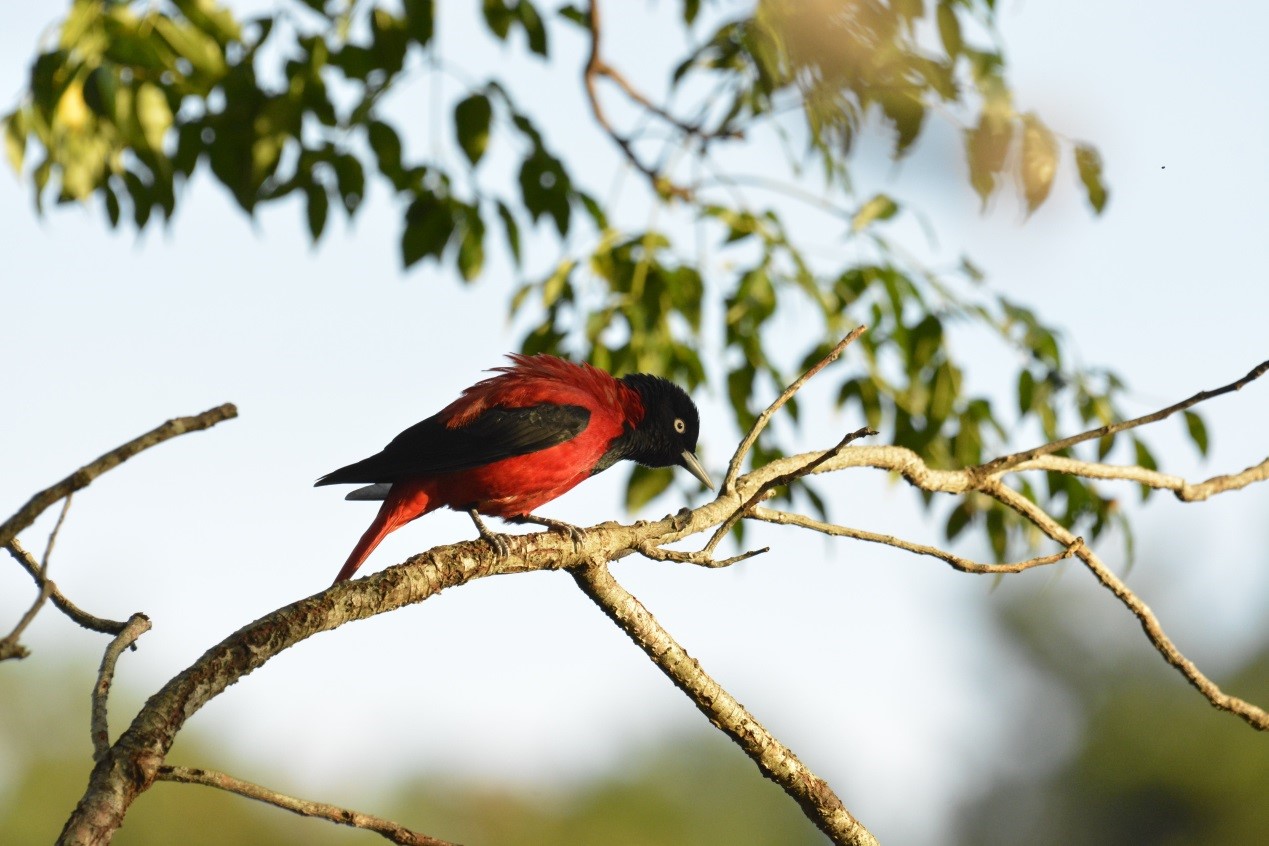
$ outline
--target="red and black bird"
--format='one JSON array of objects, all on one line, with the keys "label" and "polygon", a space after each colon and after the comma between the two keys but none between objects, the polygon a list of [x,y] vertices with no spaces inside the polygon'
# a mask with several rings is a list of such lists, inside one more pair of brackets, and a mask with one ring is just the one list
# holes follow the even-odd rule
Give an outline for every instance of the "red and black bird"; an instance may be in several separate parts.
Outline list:
[{"label": "red and black bird", "polygon": [[496,375],[474,384],[446,408],[400,433],[380,453],[322,476],[315,485],[355,483],[366,485],[345,498],[383,500],[383,505],[334,580],[348,580],[388,533],[441,506],[470,513],[482,537],[504,554],[506,542],[486,529],[479,515],[496,516],[512,522],[538,523],[577,534],[574,527],[529,513],[619,461],[628,459],[651,467],[682,466],[708,487],[713,483],[695,456],[700,418],[695,404],[682,389],[661,377],[634,373],[618,379],[588,364],[577,364],[549,355],[512,355],[512,365],[493,369]]}]

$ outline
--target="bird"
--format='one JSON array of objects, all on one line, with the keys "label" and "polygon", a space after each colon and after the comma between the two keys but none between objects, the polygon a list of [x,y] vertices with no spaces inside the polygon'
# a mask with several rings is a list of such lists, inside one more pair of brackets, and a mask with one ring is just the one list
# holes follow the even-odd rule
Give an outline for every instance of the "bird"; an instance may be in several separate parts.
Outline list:
[{"label": "bird", "polygon": [[490,369],[495,374],[472,385],[444,409],[399,433],[381,452],[321,476],[314,485],[363,484],[344,498],[351,500],[382,500],[382,505],[335,578],[335,584],[348,580],[389,533],[442,506],[469,514],[481,536],[504,558],[509,550],[505,539],[487,528],[480,516],[494,516],[513,523],[533,523],[569,533],[577,543],[582,532],[570,524],[534,515],[530,512],[620,461],[631,460],[649,467],[681,466],[711,490],[714,484],[696,456],[700,419],[695,403],[681,387],[659,376],[636,372],[618,378],[593,366],[542,353],[507,355],[512,364]]}]

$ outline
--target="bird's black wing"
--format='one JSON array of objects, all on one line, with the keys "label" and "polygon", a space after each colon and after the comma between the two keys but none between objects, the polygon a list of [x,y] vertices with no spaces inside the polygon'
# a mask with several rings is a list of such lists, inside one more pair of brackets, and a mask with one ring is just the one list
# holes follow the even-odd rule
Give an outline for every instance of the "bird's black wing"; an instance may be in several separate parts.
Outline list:
[{"label": "bird's black wing", "polygon": [[378,454],[324,475],[316,482],[316,486],[347,483],[390,483],[406,479],[464,470],[512,457],[539,451],[571,440],[585,429],[590,419],[590,410],[578,405],[541,404],[520,408],[492,407],[467,424],[453,429],[434,416],[403,431]]}]

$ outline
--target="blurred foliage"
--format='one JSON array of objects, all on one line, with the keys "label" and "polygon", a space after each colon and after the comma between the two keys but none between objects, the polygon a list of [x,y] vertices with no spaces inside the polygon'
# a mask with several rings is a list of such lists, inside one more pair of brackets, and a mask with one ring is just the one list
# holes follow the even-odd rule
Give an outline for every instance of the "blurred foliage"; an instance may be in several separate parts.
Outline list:
[{"label": "blurred foliage", "polygon": [[[1021,643],[1033,666],[1071,696],[1045,695],[1045,702],[1009,715],[1026,737],[1028,723],[1039,733],[1071,719],[1048,712],[1054,708],[1085,709],[1076,719],[1081,729],[1057,765],[1043,760],[990,784],[982,796],[961,809],[956,842],[970,846],[1085,844],[1089,846],[1157,846],[1189,844],[1232,846],[1262,842],[1269,827],[1269,805],[1263,798],[1269,780],[1269,748],[1240,721],[1211,707],[1180,675],[1144,646],[1136,630],[1124,635],[1131,649],[1106,638],[1077,632],[1081,614],[1071,612],[1070,598],[1049,592],[1007,612],[1010,641]],[[1244,666],[1218,679],[1224,689],[1256,703],[1269,700],[1269,645],[1266,641]],[[1026,761],[1024,749],[1012,756]]]},{"label": "blurred foliage", "polygon": [[[669,846],[722,842],[739,846],[791,846],[821,843],[825,840],[779,788],[762,777],[750,761],[727,740],[702,724],[697,735],[670,739],[658,748],[633,752],[618,771],[573,784],[545,785],[533,789],[466,781],[448,776],[374,773],[374,778],[390,786],[355,808],[451,841],[494,846],[556,846],[560,844],[654,844]],[[26,661],[19,669],[28,676],[21,685],[0,685],[0,826],[6,845],[52,843],[82,793],[92,763],[88,734],[88,688],[94,676],[91,668],[59,672]],[[292,814],[204,786],[158,783],[138,799],[114,841],[118,846],[219,846],[223,844],[370,844],[382,841],[374,834]],[[278,790],[288,790],[286,764],[230,763],[195,727],[184,730],[167,760],[195,766],[218,767]],[[330,787],[328,796],[304,796],[319,800],[367,793],[365,783]],[[123,689],[115,691],[115,701],[136,699]],[[38,700],[21,697],[21,691],[41,690]]]},{"label": "blurred foliage", "polygon": [[[995,0],[762,0],[737,17],[731,4],[683,0],[675,19],[688,46],[667,71],[666,105],[632,96],[626,104],[643,116],[629,135],[588,113],[576,119],[608,134],[647,181],[645,196],[690,224],[629,230],[615,223],[624,209],[603,204],[549,141],[537,116],[518,102],[503,78],[474,74],[440,49],[434,0],[382,4],[360,0],[289,0],[265,15],[243,18],[212,0],[74,0],[54,42],[34,58],[28,90],[3,124],[11,166],[31,181],[36,202],[99,202],[110,226],[144,228],[174,215],[183,184],[204,168],[247,214],[284,198],[299,199],[313,241],[327,232],[332,207],[353,218],[374,183],[388,189],[402,210],[400,252],[405,268],[427,261],[452,268],[468,283],[481,276],[490,250],[502,248],[523,278],[510,297],[511,311],[530,320],[524,351],[566,351],[611,370],[659,372],[691,388],[712,383],[744,430],[768,398],[858,322],[871,326],[860,345],[865,372],[840,382],[837,402],[938,467],[974,465],[997,455],[1019,431],[1055,438],[1064,425],[1097,426],[1118,417],[1123,384],[1114,374],[1074,366],[1061,333],[1024,305],[987,288],[972,262],[935,273],[887,238],[888,224],[909,211],[890,195],[856,196],[849,176],[855,140],[872,126],[888,133],[894,159],[908,155],[933,120],[949,120],[963,137],[968,184],[984,203],[1012,184],[1031,214],[1045,202],[1065,159],[1098,214],[1108,201],[1101,160],[1094,147],[1058,135],[1038,114],[1016,109],[995,24]],[[534,0],[484,0],[480,16],[488,39],[546,63],[563,35],[592,37],[589,4],[550,9]],[[986,330],[1017,360],[1017,409],[971,393],[947,335],[958,324]],[[384,105],[389,93],[441,72],[464,86],[444,112],[455,148],[410,138]],[[1121,519],[1114,503],[1087,480],[1052,475],[1021,487],[1087,538]],[[991,501],[972,498],[960,502],[945,526],[949,539],[972,527],[986,533],[1000,558],[1028,539],[1017,517]],[[780,204],[800,195],[839,233],[842,247],[827,259],[787,223]],[[714,154],[764,133],[783,139],[784,160],[772,156],[758,175],[728,165]],[[636,470],[627,498],[638,506],[670,485],[667,471]],[[774,318],[808,309],[819,318],[797,337],[773,337]],[[526,239],[552,243],[561,256],[547,269],[527,266]],[[736,270],[727,283],[704,279],[699,259],[708,251]],[[769,429],[750,456],[759,465],[789,448]],[[738,187],[758,185],[778,199],[770,205],[752,204]],[[482,166],[494,150],[511,163],[514,180]],[[1133,459],[1154,466],[1148,445],[1132,437]],[[1207,435],[1193,417],[1188,432],[1202,448]],[[813,509],[825,504],[807,487]]]}]

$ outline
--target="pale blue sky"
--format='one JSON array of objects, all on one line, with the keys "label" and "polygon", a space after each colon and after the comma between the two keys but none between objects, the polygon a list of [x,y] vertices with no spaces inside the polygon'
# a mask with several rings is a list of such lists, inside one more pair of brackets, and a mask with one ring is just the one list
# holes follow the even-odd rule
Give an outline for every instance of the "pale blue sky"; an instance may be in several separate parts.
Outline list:
[{"label": "pale blue sky", "polygon": [[[52,562],[52,574],[71,597],[96,613],[119,618],[145,610],[155,627],[120,664],[120,681],[146,694],[244,622],[327,585],[373,510],[309,486],[317,475],[374,451],[403,427],[438,409],[515,344],[503,317],[512,281],[502,263],[469,288],[430,268],[402,275],[397,254],[398,213],[378,190],[351,229],[338,221],[318,250],[309,249],[299,210],[288,204],[247,222],[206,178],[196,180],[169,231],[110,233],[97,210],[60,209],[36,221],[26,186],[0,176],[5,388],[0,424],[0,512],[10,513],[34,491],[166,418],[236,401],[241,419],[149,451],[77,496]],[[1002,3],[1001,23],[1020,106],[1102,149],[1113,197],[1103,219],[1093,219],[1065,170],[1049,203],[1030,221],[1007,199],[980,217],[951,131],[938,130],[897,170],[866,140],[857,174],[861,194],[885,188],[922,209],[936,232],[942,261],[968,253],[996,285],[1066,329],[1084,363],[1112,365],[1135,387],[1134,413],[1231,381],[1264,358],[1269,295],[1269,114],[1266,4],[1154,2]],[[888,842],[937,843],[942,811],[1010,764],[1000,756],[1013,731],[1060,749],[1066,728],[1025,720],[1037,688],[990,620],[988,606],[1053,577],[1039,572],[1000,586],[884,550],[755,528],[773,553],[724,572],[624,560],[614,570],[704,666],[835,787],[851,809]],[[700,716],[560,573],[490,580],[302,644],[217,699],[190,724],[226,740],[225,761],[189,761],[263,779],[285,759],[297,762],[280,788],[356,805],[399,768],[538,782],[586,775],[665,733],[706,730]],[[1264,632],[1267,492],[1253,489],[1189,507],[1157,496],[1138,519],[1140,558],[1130,577],[1183,648],[1219,679]],[[1212,459],[1200,465],[1171,421],[1159,430],[1168,470],[1197,475],[1236,471],[1265,458],[1269,384],[1211,404]],[[531,66],[516,71],[518,89],[546,114],[550,143],[603,178],[590,187],[604,195],[619,160],[602,139],[566,119],[576,102],[579,41],[561,35],[559,76]],[[905,489],[860,473],[832,483],[835,513],[848,523],[930,542],[941,537]],[[97,662],[105,642],[46,610],[25,638],[36,657],[1,671],[20,684],[44,661]],[[39,3],[12,6],[0,35],[0,106],[7,110],[22,87],[33,45],[55,13]],[[1128,638],[1143,661],[1155,661],[1133,621],[1080,570],[1069,567],[1060,581],[1098,636]],[[611,4],[610,60],[657,85],[657,15],[620,14]],[[366,566],[375,570],[432,545],[472,536],[465,516],[435,514],[389,537]],[[607,473],[542,511],[582,525],[619,515],[621,474]],[[471,28],[455,17],[442,25],[446,54],[476,64],[501,58],[467,39]],[[0,565],[0,627],[30,603],[29,579]],[[707,395],[704,455],[721,468],[734,437]],[[825,446],[855,422],[824,411],[801,436],[805,448]],[[52,524],[49,515],[23,537],[37,551]],[[334,783],[351,778],[365,785],[359,797],[336,796]],[[117,728],[140,702],[114,701]],[[1002,370],[986,367],[970,376],[991,387]],[[424,95],[411,93],[394,106],[406,115]],[[677,491],[643,517],[680,506]],[[1109,539],[1105,556],[1120,561],[1119,543]]]}]

